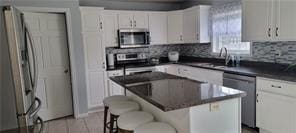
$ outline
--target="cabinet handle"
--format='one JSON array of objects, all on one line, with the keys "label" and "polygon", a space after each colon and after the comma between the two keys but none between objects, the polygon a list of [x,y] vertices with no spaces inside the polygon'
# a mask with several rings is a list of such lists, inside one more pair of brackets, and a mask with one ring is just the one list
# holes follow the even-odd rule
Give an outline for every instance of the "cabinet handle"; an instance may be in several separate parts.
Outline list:
[{"label": "cabinet handle", "polygon": [[102,63],[102,68],[105,69],[105,62]]},{"label": "cabinet handle", "polygon": [[260,95],[256,94],[256,102],[258,103],[259,102],[258,97]]},{"label": "cabinet handle", "polygon": [[278,32],[279,28],[277,26],[276,29],[276,36],[278,37],[279,36]]},{"label": "cabinet handle", "polygon": [[199,40],[199,34],[197,34],[197,40]]},{"label": "cabinet handle", "polygon": [[136,24],[137,26],[135,19],[134,21],[134,27],[136,27]]},{"label": "cabinet handle", "polygon": [[132,20],[130,20],[130,21],[130,25],[132,28],[133,24]]},{"label": "cabinet handle", "polygon": [[100,22],[100,29],[103,29],[102,22]]},{"label": "cabinet handle", "polygon": [[184,36],[180,35],[180,41],[183,41],[183,37]]},{"label": "cabinet handle", "polygon": [[268,28],[268,37],[271,37],[271,28]]},{"label": "cabinet handle", "polygon": [[276,88],[283,88],[281,86],[273,85],[271,85],[271,87]]}]

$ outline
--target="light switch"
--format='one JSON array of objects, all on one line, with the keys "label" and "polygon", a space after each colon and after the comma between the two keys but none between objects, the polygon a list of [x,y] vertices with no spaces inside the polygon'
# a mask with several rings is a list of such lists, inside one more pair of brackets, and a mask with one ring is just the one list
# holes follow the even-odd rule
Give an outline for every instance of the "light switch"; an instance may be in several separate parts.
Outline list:
[{"label": "light switch", "polygon": [[214,102],[216,103],[211,103],[210,106],[210,112],[217,111],[219,111],[220,106],[218,102]]}]

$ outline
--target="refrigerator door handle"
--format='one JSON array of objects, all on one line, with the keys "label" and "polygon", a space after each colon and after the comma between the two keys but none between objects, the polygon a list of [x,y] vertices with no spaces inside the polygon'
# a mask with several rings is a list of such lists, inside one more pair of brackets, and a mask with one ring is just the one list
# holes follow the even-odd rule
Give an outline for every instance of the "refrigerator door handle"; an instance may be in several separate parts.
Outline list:
[{"label": "refrigerator door handle", "polygon": [[33,84],[32,89],[33,87],[33,93],[35,93],[37,87],[38,75],[38,66],[37,61],[36,50],[33,44],[34,43],[33,40],[32,35],[30,31],[27,23],[25,22],[24,21],[25,29],[26,34],[27,32],[27,37],[28,37],[31,50],[33,58],[33,67],[34,75]]},{"label": "refrigerator door handle", "polygon": [[38,132],[36,133],[43,133],[44,129],[44,121],[38,116],[35,122],[34,121],[35,126],[39,124],[40,124],[40,128]]},{"label": "refrigerator door handle", "polygon": [[28,114],[29,116],[29,118],[33,118],[39,111],[41,108],[41,104],[42,106],[41,101],[40,99],[36,97],[34,103],[30,106],[34,106],[32,107],[36,106],[36,101],[37,103],[38,104],[36,108]]}]

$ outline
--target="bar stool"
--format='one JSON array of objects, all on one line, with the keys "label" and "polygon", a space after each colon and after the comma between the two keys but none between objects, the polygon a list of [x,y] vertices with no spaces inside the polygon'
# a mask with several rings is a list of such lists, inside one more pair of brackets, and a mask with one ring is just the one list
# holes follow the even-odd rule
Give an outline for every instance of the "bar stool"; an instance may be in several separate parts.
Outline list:
[{"label": "bar stool", "polygon": [[129,97],[121,95],[113,95],[115,96],[110,96],[106,98],[103,100],[104,108],[104,133],[106,133],[107,121],[108,112],[109,106],[112,102],[121,101],[127,101],[131,100]]},{"label": "bar stool", "polygon": [[153,122],[145,124],[144,124],[140,126],[135,129],[134,133],[176,133],[176,130],[171,126],[165,123],[159,122]]},{"label": "bar stool", "polygon": [[116,122],[116,133],[118,130],[118,123],[117,118],[123,114],[126,113],[134,111],[138,111],[140,109],[140,105],[136,102],[132,101],[119,101],[117,102],[111,102],[109,106],[110,112],[110,133],[113,133],[114,127],[114,122]]},{"label": "bar stool", "polygon": [[134,131],[137,127],[146,123],[152,122],[154,119],[153,115],[149,113],[141,111],[133,111],[135,112],[130,112],[123,114],[120,116],[119,117],[117,123],[118,121],[118,127],[119,133],[133,133]]}]

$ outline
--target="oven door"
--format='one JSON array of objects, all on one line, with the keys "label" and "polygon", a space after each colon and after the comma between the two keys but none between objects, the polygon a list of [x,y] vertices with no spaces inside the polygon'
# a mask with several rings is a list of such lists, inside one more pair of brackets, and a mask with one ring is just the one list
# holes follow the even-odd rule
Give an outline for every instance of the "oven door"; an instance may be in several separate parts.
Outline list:
[{"label": "oven door", "polygon": [[156,71],[156,68],[154,67],[140,67],[136,68],[129,68],[125,69],[125,75],[131,75],[143,73],[147,73]]},{"label": "oven door", "polygon": [[149,46],[150,42],[150,35],[148,30],[146,29],[119,29],[118,33],[119,39],[119,44],[120,48],[126,48],[141,47],[145,47]]}]

